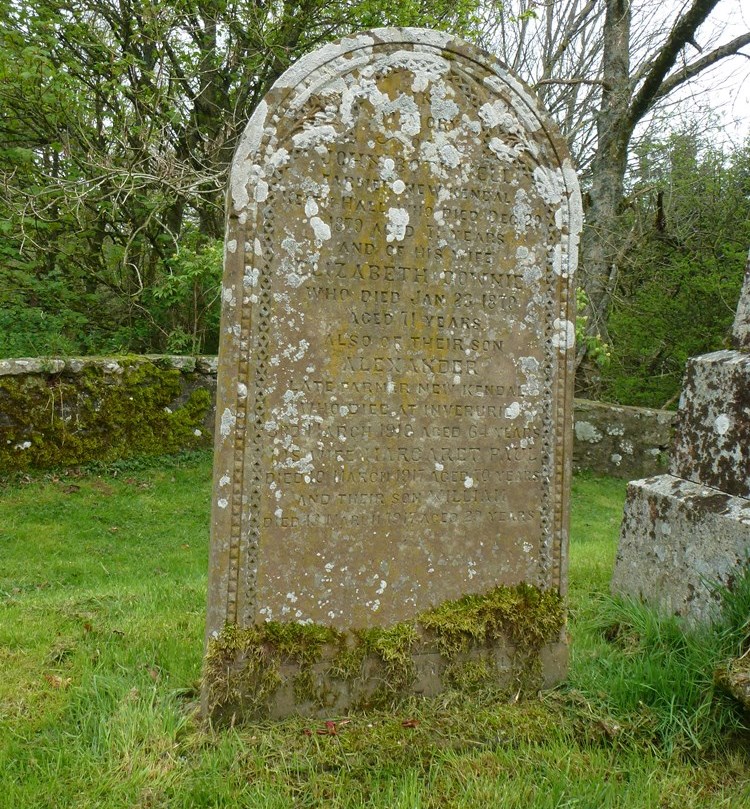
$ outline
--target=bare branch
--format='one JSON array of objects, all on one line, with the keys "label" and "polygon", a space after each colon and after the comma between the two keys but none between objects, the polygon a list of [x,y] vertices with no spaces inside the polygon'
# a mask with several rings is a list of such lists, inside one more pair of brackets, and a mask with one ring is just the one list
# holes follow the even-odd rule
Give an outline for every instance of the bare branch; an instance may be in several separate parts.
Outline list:
[{"label": "bare branch", "polygon": [[659,50],[650,67],[640,88],[631,102],[628,113],[628,123],[632,129],[653,104],[665,78],[675,63],[680,52],[690,40],[694,39],[696,32],[720,0],[693,0],[691,7],[677,20],[664,44]]},{"label": "bare branch", "polygon": [[654,97],[654,101],[661,99],[672,92],[676,88],[721,60],[730,56],[739,55],[750,58],[747,54],[739,53],[740,48],[750,44],[750,31],[715,49],[701,58],[681,68],[666,78]]},{"label": "bare branch", "polygon": [[589,79],[582,77],[574,77],[572,78],[559,78],[541,79],[533,85],[534,88],[545,85],[566,85],[570,86],[575,85],[591,85],[604,86],[605,82],[600,79]]}]

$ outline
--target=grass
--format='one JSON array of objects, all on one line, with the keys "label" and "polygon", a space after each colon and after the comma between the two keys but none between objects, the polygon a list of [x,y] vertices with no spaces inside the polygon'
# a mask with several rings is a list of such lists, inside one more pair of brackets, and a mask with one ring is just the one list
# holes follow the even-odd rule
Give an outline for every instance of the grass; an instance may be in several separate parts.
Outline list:
[{"label": "grass", "polygon": [[16,809],[155,807],[403,807],[407,809],[486,806],[561,809],[565,807],[750,807],[750,762],[740,714],[713,686],[713,669],[740,647],[750,599],[735,598],[728,626],[698,635],[685,635],[675,623],[607,595],[624,492],[621,481],[580,477],[574,483],[570,572],[571,664],[569,680],[554,692],[510,703],[506,695],[485,691],[470,696],[449,692],[432,701],[410,701],[393,710],[333,719],[333,726],[299,719],[220,730],[201,729],[194,717],[202,654],[211,458],[197,454],[144,464],[124,464],[73,474],[10,481],[0,493],[0,806]]}]

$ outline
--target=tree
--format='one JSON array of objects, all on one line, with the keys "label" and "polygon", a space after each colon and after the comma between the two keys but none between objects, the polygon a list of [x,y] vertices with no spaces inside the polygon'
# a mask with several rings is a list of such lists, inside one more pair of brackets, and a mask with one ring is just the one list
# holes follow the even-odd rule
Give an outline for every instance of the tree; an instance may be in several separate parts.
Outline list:
[{"label": "tree", "polygon": [[597,142],[591,166],[591,183],[588,191],[589,203],[582,246],[583,258],[582,283],[588,295],[590,328],[606,338],[606,318],[620,263],[631,242],[621,236],[620,219],[623,209],[628,150],[636,127],[652,109],[685,83],[721,60],[738,53],[742,47],[750,43],[750,31],[693,59],[686,55],[686,49],[695,48],[699,29],[720,0],[694,0],[675,17],[664,39],[648,49],[636,70],[631,67],[632,9],[631,0],[607,0],[603,25],[602,90],[600,107],[597,114]]},{"label": "tree", "polygon": [[611,360],[602,371],[600,393],[607,399],[627,404],[661,407],[675,402],[679,393],[686,358],[727,346],[743,275],[733,270],[744,263],[750,241],[750,141],[728,155],[694,126],[673,133],[664,138],[640,143],[628,190],[631,203],[626,213],[628,230],[637,235],[624,258],[613,294],[608,326],[611,339]]},{"label": "tree", "polygon": [[[0,0],[0,210],[8,225],[0,234],[0,250],[6,258],[0,270],[0,293],[14,320],[43,326],[42,315],[54,315],[52,333],[63,328],[62,350],[155,349],[211,350],[216,345],[206,338],[217,286],[213,263],[201,260],[202,250],[212,251],[223,230],[223,191],[234,146],[252,111],[279,74],[300,55],[346,32],[383,25],[417,25],[466,30],[474,0],[356,0],[336,4],[323,0],[180,0],[170,3],[151,0],[44,0],[34,3]],[[51,346],[41,340],[36,350]]]},{"label": "tree", "polygon": [[497,49],[502,59],[533,84],[541,100],[567,135],[580,168],[585,193],[585,225],[582,244],[581,277],[588,299],[588,328],[591,333],[607,338],[607,315],[620,268],[635,236],[624,225],[628,205],[626,180],[629,154],[637,128],[658,108],[664,106],[680,87],[723,60],[736,55],[750,42],[750,31],[723,43],[698,47],[702,27],[721,0],[691,0],[671,9],[653,0],[580,0],[518,0],[506,3],[503,15],[485,7],[484,43]]}]

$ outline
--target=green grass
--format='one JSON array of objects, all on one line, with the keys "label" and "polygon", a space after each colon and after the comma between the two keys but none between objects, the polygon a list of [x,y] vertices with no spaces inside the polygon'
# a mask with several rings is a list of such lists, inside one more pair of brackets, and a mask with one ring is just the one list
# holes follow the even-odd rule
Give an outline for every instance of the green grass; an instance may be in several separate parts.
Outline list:
[{"label": "green grass", "polygon": [[741,716],[713,687],[713,670],[745,637],[739,628],[750,602],[735,599],[731,628],[692,636],[640,607],[607,596],[624,494],[623,482],[579,476],[574,485],[570,568],[571,664],[569,681],[542,698],[532,694],[512,705],[506,695],[486,691],[470,696],[449,692],[430,702],[412,700],[396,709],[353,716],[323,736],[324,724],[300,719],[219,730],[201,729],[194,717],[202,654],[211,458],[195,455],[26,481],[18,477],[0,492],[0,807],[11,809],[155,807],[401,807],[415,809],[451,807],[597,807],[750,807],[750,767]]}]

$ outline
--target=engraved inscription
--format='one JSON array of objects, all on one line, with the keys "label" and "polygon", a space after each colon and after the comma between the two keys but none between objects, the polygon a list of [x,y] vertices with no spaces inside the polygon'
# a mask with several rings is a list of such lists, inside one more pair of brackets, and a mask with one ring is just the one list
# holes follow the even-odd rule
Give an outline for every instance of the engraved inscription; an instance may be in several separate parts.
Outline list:
[{"label": "engraved inscription", "polygon": [[446,59],[439,49],[382,43],[364,62],[341,57],[299,90],[300,100],[281,94],[289,110],[259,127],[255,151],[234,164],[242,179],[235,190],[229,236],[245,246],[229,263],[224,288],[223,350],[237,363],[219,378],[229,425],[218,453],[217,482],[227,481],[226,508],[215,504],[215,527],[229,511],[227,581],[230,621],[293,620],[362,627],[397,620],[449,598],[523,580],[544,587],[562,587],[561,558],[565,527],[564,442],[571,353],[571,275],[575,259],[577,188],[526,100],[490,66],[462,59]]}]

